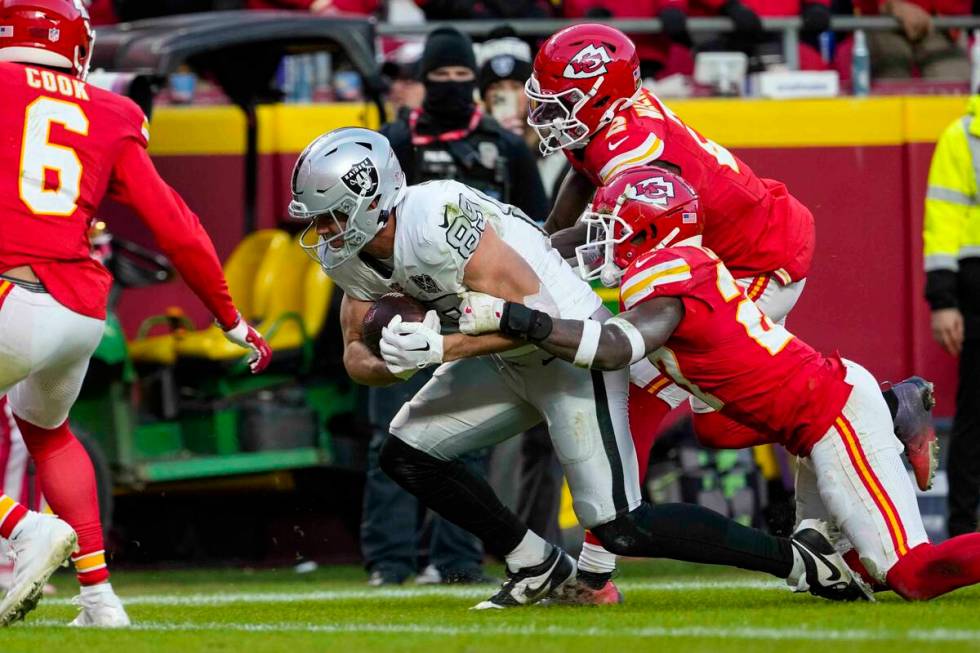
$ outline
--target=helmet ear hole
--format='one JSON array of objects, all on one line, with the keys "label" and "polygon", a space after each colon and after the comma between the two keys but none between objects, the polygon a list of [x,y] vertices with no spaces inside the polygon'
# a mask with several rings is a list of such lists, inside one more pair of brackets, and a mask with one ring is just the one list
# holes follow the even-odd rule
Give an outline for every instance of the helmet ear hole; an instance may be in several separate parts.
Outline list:
[{"label": "helmet ear hole", "polygon": [[643,230],[638,232],[630,239],[630,244],[636,246],[642,246],[647,242],[648,238],[648,229]]}]

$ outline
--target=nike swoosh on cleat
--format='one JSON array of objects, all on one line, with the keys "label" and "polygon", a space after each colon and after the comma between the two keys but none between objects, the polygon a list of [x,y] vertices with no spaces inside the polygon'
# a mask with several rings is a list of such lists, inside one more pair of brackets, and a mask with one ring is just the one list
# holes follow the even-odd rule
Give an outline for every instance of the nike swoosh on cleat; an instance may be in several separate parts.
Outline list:
[{"label": "nike swoosh on cleat", "polygon": [[831,573],[829,577],[824,577],[820,572],[819,566],[817,569],[817,577],[820,582],[825,583],[833,583],[841,579],[841,575],[837,567],[830,562],[823,554],[803,544],[802,545],[807,551],[824,565]]},{"label": "nike swoosh on cleat", "polygon": [[524,593],[525,596],[532,599],[539,596],[551,582],[551,574],[562,559],[562,555],[558,554],[555,561],[547,571],[545,580],[541,585],[536,588],[526,587]]}]

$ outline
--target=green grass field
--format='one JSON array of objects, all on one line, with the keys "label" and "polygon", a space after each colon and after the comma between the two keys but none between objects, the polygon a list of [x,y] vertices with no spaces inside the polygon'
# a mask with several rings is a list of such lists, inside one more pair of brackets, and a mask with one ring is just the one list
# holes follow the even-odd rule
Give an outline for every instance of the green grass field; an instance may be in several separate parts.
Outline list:
[{"label": "green grass field", "polygon": [[290,571],[219,570],[215,571],[119,572],[113,580],[135,623],[132,631],[74,631],[63,626],[74,616],[72,578],[66,573],[55,578],[60,592],[47,600],[23,623],[0,632],[0,649],[3,653],[61,651],[130,653],[212,651],[298,653],[305,651],[514,651],[550,652],[668,650],[747,653],[766,650],[803,652],[910,650],[916,651],[980,651],[980,590],[966,589],[930,603],[908,604],[893,595],[880,595],[876,604],[834,604],[805,595],[794,595],[766,577],[706,567],[668,563],[626,563],[618,579],[628,598],[625,605],[605,608],[537,607],[495,612],[471,612],[467,608],[491,592],[493,587],[421,588],[410,583],[398,588],[367,588],[362,571],[351,567],[330,567],[300,576]]}]

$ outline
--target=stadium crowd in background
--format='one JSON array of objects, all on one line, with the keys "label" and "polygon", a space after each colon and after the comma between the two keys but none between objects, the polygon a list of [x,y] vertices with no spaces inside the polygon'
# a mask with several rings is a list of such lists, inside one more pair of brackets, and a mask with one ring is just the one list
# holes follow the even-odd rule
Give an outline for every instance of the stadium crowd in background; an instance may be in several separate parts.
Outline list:
[{"label": "stadium crowd in background", "polygon": [[[934,28],[933,17],[973,14],[971,0],[774,0],[551,0],[290,0],[166,0],[150,3],[133,0],[90,0],[90,7],[96,24],[213,9],[289,9],[323,15],[344,14],[370,16],[395,23],[434,21],[557,18],[631,19],[658,18],[662,21],[662,33],[630,35],[637,44],[644,78],[659,79],[676,74],[691,77],[697,52],[740,51],[749,56],[751,72],[784,63],[780,33],[764,31],[762,19],[798,16],[802,19],[798,57],[801,70],[837,70],[845,81],[851,78],[853,43],[851,32],[829,32],[831,14],[864,16],[885,15],[895,16],[902,26],[896,30],[871,31],[866,35],[874,79],[906,79],[911,78],[963,82],[969,80],[968,33]],[[718,34],[690,33],[688,18],[727,16],[734,22],[734,31]],[[536,44],[544,35],[527,39]]]}]

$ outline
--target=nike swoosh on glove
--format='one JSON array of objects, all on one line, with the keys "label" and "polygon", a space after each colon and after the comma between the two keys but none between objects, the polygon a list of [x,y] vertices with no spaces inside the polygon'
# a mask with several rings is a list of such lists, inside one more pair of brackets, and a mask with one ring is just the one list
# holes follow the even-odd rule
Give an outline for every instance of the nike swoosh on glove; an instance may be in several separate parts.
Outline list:
[{"label": "nike swoosh on glove", "polygon": [[499,331],[504,309],[505,300],[484,293],[467,291],[461,294],[462,300],[460,306],[461,315],[459,319],[459,328],[461,333],[468,335],[477,335],[485,333]]},{"label": "nike swoosh on glove", "polygon": [[441,334],[441,326],[437,313],[430,309],[422,322],[403,322],[401,316],[395,316],[387,326],[383,328],[380,344],[380,351],[389,371],[398,378],[407,379],[420,369],[443,362],[443,338]]},{"label": "nike swoosh on glove", "polygon": [[237,322],[229,329],[223,331],[226,338],[231,342],[244,348],[252,350],[249,356],[249,366],[252,373],[257,374],[263,371],[270,364],[272,357],[272,351],[263,337],[239,315]]}]

